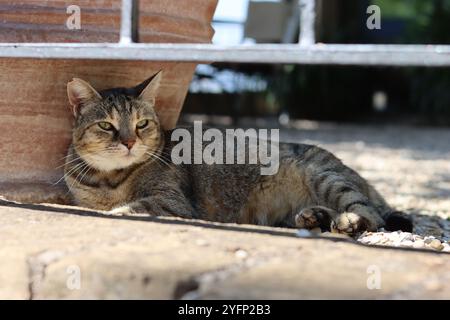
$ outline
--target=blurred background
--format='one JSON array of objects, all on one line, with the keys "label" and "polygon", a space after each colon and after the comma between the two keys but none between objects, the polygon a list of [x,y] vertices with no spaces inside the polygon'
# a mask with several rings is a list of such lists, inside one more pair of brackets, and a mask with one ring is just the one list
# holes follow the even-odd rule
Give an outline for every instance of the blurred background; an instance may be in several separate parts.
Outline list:
[{"label": "blurred background", "polygon": [[[450,126],[450,71],[446,68],[406,68],[282,65],[234,64],[198,65],[182,114],[222,115],[233,126],[246,117],[257,117],[276,120],[279,124],[288,126],[292,119],[317,120],[351,123],[400,123],[420,125]],[[450,0],[317,0],[316,34],[317,42],[328,43],[418,44],[450,44]],[[220,0],[214,19],[213,25],[216,32],[213,40],[215,44],[229,45],[251,43],[296,43],[298,39],[298,17],[296,8],[298,1],[280,1]],[[370,4],[378,5],[381,10],[381,30],[370,30],[365,26],[369,15],[365,12]]]}]

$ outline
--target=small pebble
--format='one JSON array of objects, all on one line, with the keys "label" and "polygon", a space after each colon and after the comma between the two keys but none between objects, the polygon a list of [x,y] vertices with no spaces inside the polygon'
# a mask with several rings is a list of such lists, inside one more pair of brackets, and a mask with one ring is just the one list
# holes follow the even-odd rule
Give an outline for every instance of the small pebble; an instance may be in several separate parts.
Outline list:
[{"label": "small pebble", "polygon": [[431,247],[436,250],[442,250],[444,246],[443,245],[439,240],[435,239],[431,241],[428,245]]},{"label": "small pebble", "polygon": [[296,234],[299,237],[310,237],[312,235],[310,231],[306,229],[299,229]]},{"label": "small pebble", "polygon": [[240,249],[239,249],[235,251],[235,254],[236,258],[240,259],[244,259],[248,257],[248,255],[247,251]]},{"label": "small pebble", "polygon": [[413,246],[415,248],[424,248],[425,246],[425,242],[423,240],[417,239],[419,240],[414,241]]},{"label": "small pebble", "polygon": [[197,245],[200,246],[207,246],[208,244],[209,243],[205,240],[201,239],[197,239],[196,242]]},{"label": "small pebble", "polygon": [[413,239],[412,234],[405,232],[401,232],[399,236],[399,240],[400,242],[404,242],[409,241]]},{"label": "small pebble", "polygon": [[414,245],[413,241],[408,240],[404,240],[406,241],[401,242],[399,246],[404,247],[410,247],[414,246]]}]

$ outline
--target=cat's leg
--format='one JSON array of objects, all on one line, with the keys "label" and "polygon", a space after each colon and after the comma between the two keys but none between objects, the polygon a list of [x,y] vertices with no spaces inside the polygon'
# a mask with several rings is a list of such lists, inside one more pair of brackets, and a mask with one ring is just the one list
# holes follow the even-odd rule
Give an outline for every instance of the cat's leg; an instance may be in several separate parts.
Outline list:
[{"label": "cat's leg", "polygon": [[[313,147],[308,149],[305,153],[299,155],[299,172],[304,175],[303,184],[308,190],[311,202],[315,205],[331,209],[330,229],[333,231],[347,234],[354,235],[367,230],[375,231],[384,225],[384,221],[380,214],[382,210],[378,210],[376,201],[371,201],[369,193],[370,187],[368,183],[358,174],[353,170],[345,165],[331,153],[318,147]],[[304,218],[304,214],[300,214],[299,220],[302,225],[306,223],[300,217]],[[308,221],[310,225],[316,225],[319,223]],[[314,217],[321,217],[315,213]],[[309,211],[306,217],[312,214]]]},{"label": "cat's leg", "polygon": [[332,196],[330,202],[334,203],[334,206],[340,214],[336,218],[331,221],[330,227],[333,232],[343,233],[351,235],[356,235],[365,231],[378,231],[376,230],[384,225],[384,221],[376,207],[368,198],[367,196],[356,187],[342,187],[341,192],[338,192]]},{"label": "cat's leg", "polygon": [[332,221],[337,218],[338,214],[335,210],[322,206],[313,206],[302,209],[295,217],[295,226],[299,228],[309,229],[320,228],[323,230],[330,230],[330,226]]},{"label": "cat's leg", "polygon": [[127,204],[114,208],[108,212],[112,215],[118,215],[127,216],[136,215],[165,216],[173,216],[185,218],[195,218],[195,211],[188,200],[181,194],[172,194],[154,195],[142,198]]},{"label": "cat's leg", "polygon": [[332,231],[345,234],[354,235],[367,231],[375,231],[384,225],[384,221],[376,205],[372,203],[364,190],[367,185],[362,180],[358,181],[360,177],[342,175],[336,172],[325,172],[316,177],[315,189],[319,204],[333,209],[338,213],[331,221],[330,227]]},{"label": "cat's leg", "polygon": [[395,231],[400,230],[404,232],[413,232],[413,222],[411,217],[407,214],[403,212],[395,210],[390,207],[383,198],[373,187],[369,186],[369,198],[371,202],[375,204],[381,216],[385,222],[384,228],[388,231]]}]

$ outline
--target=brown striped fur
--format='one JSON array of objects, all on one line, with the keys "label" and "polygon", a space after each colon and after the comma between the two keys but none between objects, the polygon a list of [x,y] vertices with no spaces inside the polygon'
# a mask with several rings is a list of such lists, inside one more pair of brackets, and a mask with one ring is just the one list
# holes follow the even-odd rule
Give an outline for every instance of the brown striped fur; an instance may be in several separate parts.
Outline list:
[{"label": "brown striped fur", "polygon": [[[385,225],[385,221],[393,211],[385,201],[368,182],[326,150],[311,145],[299,144],[280,144],[280,165],[278,173],[272,176],[261,176],[259,165],[176,165],[171,162],[170,155],[173,146],[170,140],[170,132],[163,131],[153,109],[161,76],[161,72],[132,89],[121,88],[98,92],[87,83],[77,78],[68,84],[68,94],[75,118],[72,144],[69,150],[65,168],[65,180],[77,204],[83,206],[125,215],[145,213],[151,215],[204,219],[211,221],[308,228],[320,228],[353,235],[368,230],[375,230]],[[113,125],[113,130],[103,130],[98,123],[105,121]],[[148,120],[148,125],[140,130],[135,126],[143,120]],[[127,144],[133,146],[128,151]]]}]

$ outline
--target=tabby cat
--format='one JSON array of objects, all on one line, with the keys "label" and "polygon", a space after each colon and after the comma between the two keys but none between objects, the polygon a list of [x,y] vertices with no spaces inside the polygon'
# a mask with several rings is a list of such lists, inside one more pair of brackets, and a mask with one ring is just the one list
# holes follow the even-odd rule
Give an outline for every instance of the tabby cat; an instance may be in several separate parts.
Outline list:
[{"label": "tabby cat", "polygon": [[222,222],[305,228],[318,228],[351,235],[356,235],[366,230],[374,231],[381,227],[411,231],[411,222],[402,214],[394,211],[368,182],[329,152],[314,145],[279,143],[279,171],[274,175],[261,175],[259,164],[212,164],[173,164],[170,155],[174,144],[170,139],[171,131],[163,131],[154,108],[162,76],[160,72],[133,88],[117,88],[97,92],[91,85],[80,79],[75,78],[67,84],[68,97],[74,117],[73,141],[69,149],[65,167],[65,181],[77,205],[107,211],[112,214],[124,215],[145,214],[155,216],[172,216]]}]

